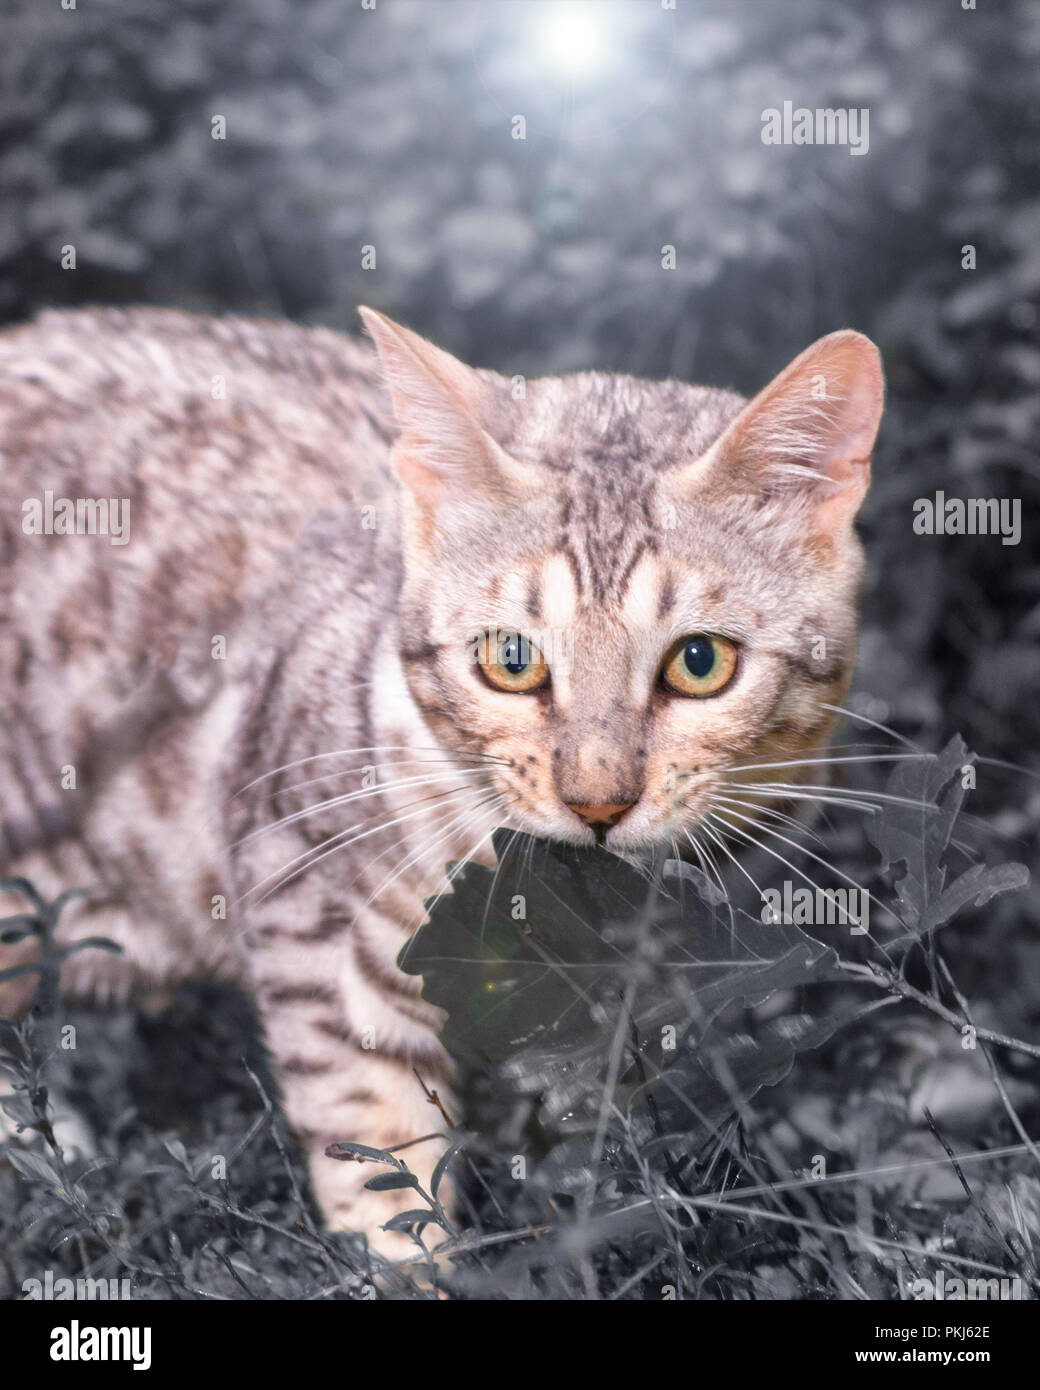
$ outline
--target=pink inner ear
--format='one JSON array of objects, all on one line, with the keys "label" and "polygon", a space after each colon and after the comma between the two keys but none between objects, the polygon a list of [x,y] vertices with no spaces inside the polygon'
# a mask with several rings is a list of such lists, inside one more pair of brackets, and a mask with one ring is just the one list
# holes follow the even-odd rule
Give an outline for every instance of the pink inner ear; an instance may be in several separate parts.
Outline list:
[{"label": "pink inner ear", "polygon": [[731,428],[730,438],[720,441],[720,458],[727,458],[731,482],[752,491],[768,490],[770,484],[800,492],[818,487],[813,498],[816,520],[822,529],[835,529],[853,517],[869,487],[869,460],[883,406],[883,382],[877,350],[869,340],[850,330],[830,335],[807,349],[750,403]]},{"label": "pink inner ear", "polygon": [[869,456],[859,459],[839,459],[828,469],[828,476],[833,483],[838,485],[838,490],[820,501],[814,509],[814,514],[818,527],[825,532],[834,532],[852,521],[867,493],[870,481],[870,461]]},{"label": "pink inner ear", "polygon": [[[827,456],[836,464],[844,460],[855,462],[868,459],[875,440],[883,408],[883,379],[876,347],[857,335],[852,341],[841,343],[821,365],[820,372],[827,380],[828,395],[836,398],[833,435]],[[832,476],[838,479],[833,469],[828,469]]]},{"label": "pink inner ear", "polygon": [[412,453],[408,446],[402,447],[399,443],[394,454],[394,461],[399,478],[410,491],[419,505],[428,510],[434,510],[442,499],[444,486],[441,476]]}]

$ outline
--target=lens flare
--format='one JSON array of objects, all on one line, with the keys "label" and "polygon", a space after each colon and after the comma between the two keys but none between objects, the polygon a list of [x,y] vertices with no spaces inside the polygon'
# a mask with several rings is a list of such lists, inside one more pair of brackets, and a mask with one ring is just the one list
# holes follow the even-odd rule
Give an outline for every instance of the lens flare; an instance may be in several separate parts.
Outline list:
[{"label": "lens flare", "polygon": [[574,80],[590,79],[600,74],[611,61],[611,49],[606,31],[604,8],[594,0],[569,0],[565,3],[556,4],[545,17],[538,39],[541,55],[546,64],[562,75]]}]

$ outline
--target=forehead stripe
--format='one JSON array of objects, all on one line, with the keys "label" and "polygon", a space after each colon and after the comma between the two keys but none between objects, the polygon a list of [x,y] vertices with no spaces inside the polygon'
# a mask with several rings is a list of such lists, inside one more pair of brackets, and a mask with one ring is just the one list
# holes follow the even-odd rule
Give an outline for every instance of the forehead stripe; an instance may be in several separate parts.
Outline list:
[{"label": "forehead stripe", "polygon": [[570,627],[575,621],[579,590],[571,564],[565,554],[557,553],[548,558],[543,565],[541,579],[541,588],[543,605],[542,612],[546,623],[550,628],[563,629]]},{"label": "forehead stripe", "polygon": [[674,577],[670,571],[665,571],[660,591],[658,596],[657,615],[659,621],[665,618],[674,604],[676,595]]}]

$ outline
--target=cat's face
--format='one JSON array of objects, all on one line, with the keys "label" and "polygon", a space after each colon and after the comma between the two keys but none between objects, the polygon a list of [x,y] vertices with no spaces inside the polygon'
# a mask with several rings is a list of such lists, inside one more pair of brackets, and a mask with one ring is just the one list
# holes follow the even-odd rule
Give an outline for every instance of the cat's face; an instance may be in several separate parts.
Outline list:
[{"label": "cat's face", "polygon": [[400,642],[409,686],[442,745],[489,758],[488,784],[507,798],[502,820],[536,835],[634,853],[682,842],[714,806],[739,817],[749,783],[796,779],[774,764],[812,756],[825,742],[854,665],[861,552],[851,524],[869,481],[869,456],[881,411],[882,385],[876,349],[857,333],[836,333],[814,345],[750,404],[729,392],[589,374],[517,384],[466,367],[389,321],[365,312],[384,361],[402,431],[393,458],[405,486],[405,577]]}]

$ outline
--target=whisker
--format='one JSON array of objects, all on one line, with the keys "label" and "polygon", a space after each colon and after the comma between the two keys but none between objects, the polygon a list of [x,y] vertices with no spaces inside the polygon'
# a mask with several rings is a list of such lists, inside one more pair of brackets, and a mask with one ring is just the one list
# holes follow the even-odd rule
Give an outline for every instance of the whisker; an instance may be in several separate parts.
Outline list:
[{"label": "whisker", "polygon": [[[821,702],[819,707],[840,715],[846,716],[887,734],[908,747],[917,748],[913,741],[900,734],[890,727],[851,710],[829,704],[825,702]],[[919,753],[919,757],[925,755]]]},{"label": "whisker", "polygon": [[[755,825],[757,829],[767,834],[771,834],[785,843],[805,854],[823,867],[836,874],[847,882],[859,892],[864,894],[867,901],[877,904],[878,900],[867,890],[846,874],[831,863],[816,855],[805,847],[779,834],[774,828],[765,826],[746,817],[740,816],[738,818]],[[760,849],[768,853],[772,853],[795,872],[801,872],[781,857],[777,855],[761,842],[755,840],[727,822],[720,812],[715,817],[718,823],[728,826],[731,832],[743,835]],[[895,964],[889,950],[867,929],[862,932],[881,952],[891,966]],[[807,881],[829,897],[825,890],[803,874]],[[849,914],[835,902],[835,906],[839,908],[848,920]],[[867,924],[857,921],[857,926],[865,928]]]},{"label": "whisker", "polygon": [[[672,851],[672,859],[678,862],[681,858],[680,847],[675,836],[671,835],[669,838]],[[681,873],[677,873],[677,892],[680,909],[684,909],[683,879]]]},{"label": "whisker", "polygon": [[[445,887],[438,891],[430,905],[424,909],[426,917],[430,915],[437,906],[444,894],[449,891],[454,880],[486,840],[490,838],[497,826],[492,826],[466,853],[447,874]],[[505,802],[504,794],[499,794],[499,805]]]},{"label": "whisker", "polygon": [[[376,825],[351,839],[343,839],[352,835],[373,818],[348,827],[308,850],[251,886],[235,903],[236,905],[274,878],[279,878],[279,882],[253,906],[258,906],[278,888],[282,887],[296,876],[296,872],[285,878],[279,877],[303,861],[310,859],[298,872],[311,867],[337,848],[344,848],[382,830],[390,829],[403,822],[428,813],[428,802],[463,796],[477,796],[484,789],[467,787],[453,792],[440,793],[434,796],[421,798],[410,805],[418,805],[419,809],[389,821],[379,821]],[[315,858],[309,859],[318,850],[324,850]]]},{"label": "whisker", "polygon": [[[262,782],[281,773],[313,762],[332,757],[350,756],[367,752],[410,751],[444,753],[448,751],[435,746],[426,747],[410,745],[383,745],[381,746],[364,746],[329,751],[312,755],[284,764],[257,777],[243,787],[229,799],[234,800]],[[466,759],[476,759],[484,762],[508,765],[509,759],[494,755],[477,752],[458,752],[449,756]]]},{"label": "whisker", "polygon": [[[700,863],[702,870],[708,879],[714,878],[721,892],[726,903],[730,918],[731,932],[735,934],[736,927],[733,906],[717,865],[711,852],[706,845],[701,844],[697,832],[697,827],[691,830],[684,827],[684,832],[692,845]],[[700,829],[706,829],[702,822]]]},{"label": "whisker", "polygon": [[[848,875],[804,846],[784,835],[772,827],[763,825],[752,818],[732,810],[728,814],[743,822],[754,826],[765,834],[770,834],[779,840],[811,858],[825,868],[834,873],[859,891],[865,894],[868,900],[876,903],[877,901],[871,894]],[[717,819],[724,824],[728,824],[720,812]]]},{"label": "whisker", "polygon": [[784,800],[804,801],[815,804],[837,805],[870,812],[876,814],[881,808],[868,802],[824,795],[802,793],[796,790],[796,784],[790,784],[790,789],[780,790],[766,784],[744,784],[721,782],[721,786],[730,790],[754,791],[758,795]]},{"label": "whisker", "polygon": [[819,765],[831,765],[841,763],[858,763],[865,762],[876,763],[906,760],[920,760],[923,755],[916,753],[908,754],[875,754],[803,759],[744,765],[735,765],[728,770],[733,771],[747,771]]},{"label": "whisker", "polygon": [[[335,772],[328,773],[296,783],[290,783],[266,794],[268,800],[329,780],[365,772],[373,768],[378,773],[390,768],[410,766],[429,766],[446,765],[451,771],[451,764],[455,761],[451,756],[439,759],[434,758],[424,759],[405,759],[373,764],[365,764]],[[465,768],[456,770],[469,772],[473,769]],[[379,783],[381,788],[390,784]]]},{"label": "whisker", "polygon": [[763,896],[761,889],[744,865],[742,865],[726,844],[723,838],[716,833],[712,828],[702,822],[702,827],[716,845],[721,848],[730,860],[751,884],[760,898]]},{"label": "whisker", "polygon": [[478,803],[474,806],[468,805],[453,814],[448,822],[435,827],[436,832],[434,838],[414,852],[388,876],[384,878],[378,886],[357,911],[357,916],[373,902],[410,867],[433,853],[435,849],[452,835],[462,833],[463,829],[486,808],[505,799],[503,793],[495,793],[487,799]]},{"label": "whisker", "polygon": [[[291,873],[285,873],[285,869],[292,868],[292,865],[285,866],[281,872],[286,875],[272,886],[253,906],[259,906],[274,894],[305,873],[316,864],[341,850],[345,850],[372,834],[388,829],[430,812],[424,808],[407,816],[403,816],[389,823],[377,825],[371,829],[339,843],[341,836],[333,836],[315,848],[323,851],[305,863],[300,864]],[[395,843],[399,844],[408,839],[406,835]],[[254,887],[260,887],[265,880]],[[479,795],[478,790],[472,794]]]},{"label": "whisker", "polygon": [[[455,819],[458,814],[458,808],[451,804],[440,806],[434,805],[430,810],[429,815],[438,819],[430,829],[439,830]],[[364,868],[369,868],[407,843],[411,834],[411,830],[407,830],[365,864]],[[372,902],[377,894],[382,892],[388,884],[385,878],[376,891],[362,906],[362,910]],[[361,870],[350,880],[351,886],[357,883]],[[471,789],[476,793],[481,789]],[[442,819],[446,813],[448,820]]]},{"label": "whisker", "polygon": [[817,891],[823,894],[845,918],[849,922],[861,925],[833,895],[833,890],[829,891],[825,889],[782,855],[738,827],[729,824],[721,814],[708,812],[707,816],[740,838],[775,858],[808,883]]},{"label": "whisker", "polygon": [[[763,782],[765,783],[725,784],[743,790],[763,791],[776,789],[797,791],[826,793],[840,798],[846,796],[845,788],[808,784],[777,782]],[[848,792],[848,796],[859,798],[869,797],[878,800],[933,812],[939,809],[935,804],[892,794],[860,789]]]},{"label": "whisker", "polygon": [[483,942],[495,889],[502,870],[502,862],[508,855],[517,838],[521,832],[520,828],[516,828],[512,832],[503,852],[502,859],[497,859],[494,875],[486,897],[485,906],[481,924],[481,941]]},{"label": "whisker", "polygon": [[793,816],[769,806],[760,806],[749,800],[715,793],[711,798],[713,802],[718,801],[769,816],[783,824],[810,836],[822,845],[825,843],[822,837],[810,826]]},{"label": "whisker", "polygon": [[486,768],[456,769],[448,773],[439,773],[426,777],[401,778],[394,782],[381,784],[326,799],[252,831],[231,845],[233,849],[280,828],[288,826],[317,813],[388,792],[428,785],[433,785],[450,775],[455,777],[474,776],[486,776]]}]

